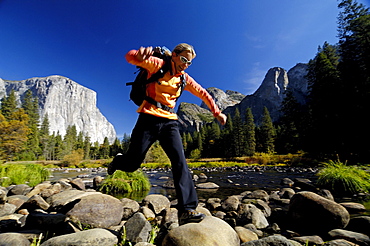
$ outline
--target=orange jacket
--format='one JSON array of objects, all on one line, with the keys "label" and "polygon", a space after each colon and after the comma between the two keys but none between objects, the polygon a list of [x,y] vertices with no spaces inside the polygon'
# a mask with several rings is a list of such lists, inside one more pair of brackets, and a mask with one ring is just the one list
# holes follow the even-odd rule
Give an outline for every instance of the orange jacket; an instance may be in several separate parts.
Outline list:
[{"label": "orange jacket", "polygon": [[[202,87],[190,76],[187,73],[183,72],[179,74],[172,74],[174,70],[174,65],[172,61],[172,71],[167,72],[159,81],[161,83],[149,83],[147,87],[147,95],[156,101],[164,105],[174,108],[176,103],[176,98],[180,95],[181,74],[185,74],[186,81],[186,85],[184,89],[203,100],[216,118],[221,112],[209,93]],[[131,64],[142,67],[148,71],[149,77],[156,72],[163,66],[164,62],[162,59],[153,56],[141,62],[136,59],[137,50],[131,50],[126,55],[126,60]],[[137,112],[175,120],[177,119],[177,114],[168,111],[157,107],[144,100],[144,101],[138,109]]]}]

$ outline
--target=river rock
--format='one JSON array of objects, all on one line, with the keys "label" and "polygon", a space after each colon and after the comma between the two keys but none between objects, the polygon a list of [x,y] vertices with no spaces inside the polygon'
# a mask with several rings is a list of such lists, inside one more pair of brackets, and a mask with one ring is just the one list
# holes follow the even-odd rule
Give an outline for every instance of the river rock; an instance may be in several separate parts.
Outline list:
[{"label": "river rock", "polygon": [[135,246],[154,246],[156,245],[146,242],[138,242],[140,243],[136,243]]},{"label": "river rock", "polygon": [[364,205],[359,203],[351,202],[344,202],[342,203],[338,203],[341,205],[346,208],[349,213],[352,214],[360,213],[366,211],[366,209]]},{"label": "river rock", "polygon": [[30,211],[30,210],[41,209],[46,210],[51,206],[39,195],[35,195],[31,197],[19,208],[22,209],[26,209]]},{"label": "river rock", "polygon": [[85,184],[81,178],[77,178],[72,180],[71,179],[70,184],[71,184],[73,188],[75,188],[79,190],[84,190],[86,189]]},{"label": "river rock", "polygon": [[154,211],[154,213],[158,215],[159,214],[164,210],[170,207],[171,204],[168,198],[162,195],[156,194],[146,196],[143,200],[143,205],[148,207],[149,208]]},{"label": "river rock", "polygon": [[247,193],[243,199],[249,198],[250,199],[260,199],[267,202],[269,200],[269,196],[267,192],[263,190],[255,190],[250,193]]},{"label": "river rock", "polygon": [[302,244],[303,245],[322,245],[324,242],[321,237],[317,236],[302,236],[298,237],[293,237],[292,240],[296,241]]},{"label": "river rock", "polygon": [[98,189],[98,188],[102,183],[104,180],[104,178],[100,176],[95,176],[93,179],[93,187],[95,190]]},{"label": "river rock", "polygon": [[256,240],[258,240],[258,235],[252,231],[250,230],[240,226],[237,226],[234,228],[238,235],[242,243],[245,242]]},{"label": "river rock", "polygon": [[173,229],[167,234],[162,243],[162,246],[187,246],[191,245],[208,246],[220,245],[225,246],[240,246],[240,240],[238,235],[232,227],[224,221],[218,218],[210,216],[206,216],[201,222],[197,223],[189,223],[178,227]]},{"label": "river rock", "polygon": [[289,178],[284,178],[282,179],[280,184],[284,186],[287,186],[292,187],[294,185],[294,181]]},{"label": "river rock", "polygon": [[245,199],[241,202],[247,204],[252,204],[254,205],[262,211],[265,217],[269,217],[270,216],[272,211],[271,210],[270,206],[264,201],[260,199]]},{"label": "river rock", "polygon": [[255,225],[257,229],[261,229],[266,228],[269,224],[267,220],[262,211],[252,204],[240,204],[239,208],[238,209],[238,224],[244,225],[250,223],[251,223]]},{"label": "river rock", "polygon": [[29,197],[22,195],[12,195],[7,198],[8,202],[8,203],[12,204],[16,206],[16,210],[18,210],[29,198]]},{"label": "river rock", "polygon": [[341,229],[335,229],[328,232],[329,236],[330,236],[334,239],[344,239],[351,242],[355,243],[361,246],[366,246],[370,245],[370,240],[369,236],[365,235],[365,234],[349,231]]},{"label": "river rock", "polygon": [[239,197],[237,196],[229,196],[226,200],[221,203],[222,209],[225,211],[235,211],[237,210],[240,203]]},{"label": "river rock", "polygon": [[0,217],[0,232],[10,232],[18,230],[20,227],[25,225],[25,218],[27,217],[20,214],[11,214],[9,215],[8,215]]},{"label": "river rock", "polygon": [[282,188],[278,193],[279,197],[283,199],[291,199],[295,193],[295,191],[291,188]]},{"label": "river rock", "polygon": [[348,223],[350,218],[348,211],[344,207],[333,201],[327,199],[316,194],[312,192],[307,192],[305,191],[296,193],[292,198],[290,202],[289,209],[289,216],[291,223],[290,227],[296,231],[300,231],[309,232],[312,234],[316,234],[318,235],[326,233],[331,230],[337,228],[344,228]]},{"label": "river rock", "polygon": [[102,228],[108,228],[119,224],[123,216],[123,206],[121,202],[115,197],[103,194],[92,194],[92,195],[81,197],[75,204],[72,209],[68,211],[66,215],[74,221],[77,222],[85,223],[92,226]]},{"label": "river rock", "polygon": [[220,186],[212,182],[206,182],[204,183],[200,183],[196,184],[196,187],[199,189],[218,189],[219,187]]},{"label": "river rock", "polygon": [[301,188],[303,190],[308,191],[315,192],[317,191],[317,187],[313,184],[311,180],[303,178],[294,178],[295,186]]},{"label": "river rock", "polygon": [[5,190],[1,189],[0,190],[0,204],[5,204],[7,200],[7,192]]},{"label": "river rock", "polygon": [[30,228],[35,229],[35,228],[48,230],[56,228],[58,226],[66,220],[66,215],[59,213],[55,213],[51,214],[44,212],[39,211],[35,211],[30,213],[27,217],[26,223],[28,228]]},{"label": "river rock", "polygon": [[59,183],[55,183],[50,187],[41,191],[40,195],[45,199],[49,198],[51,196],[61,192],[62,190],[62,185]]},{"label": "river rock", "polygon": [[325,243],[324,245],[327,246],[357,246],[357,244],[355,244],[346,240],[342,239],[336,239]]},{"label": "river rock", "polygon": [[30,244],[26,237],[19,233],[1,233],[0,236],[0,246],[29,246]]},{"label": "river rock", "polygon": [[362,233],[367,235],[370,236],[370,216],[357,216],[359,217],[351,218],[346,228],[344,229],[351,231]]},{"label": "river rock", "polygon": [[17,207],[15,205],[7,203],[3,204],[0,204],[0,217],[12,214],[15,212]]},{"label": "river rock", "polygon": [[319,195],[327,199],[334,201],[334,198],[332,194],[329,190],[325,189],[321,189],[318,193]]},{"label": "river rock", "polygon": [[68,246],[72,245],[85,246],[97,245],[112,246],[117,245],[119,239],[113,234],[107,230],[99,228],[95,228],[97,229],[92,229],[64,235],[51,238],[40,245],[43,246]]},{"label": "river rock", "polygon": [[155,214],[152,210],[145,206],[144,205],[141,209],[141,212],[147,220],[151,220],[155,219],[156,215]]},{"label": "river rock", "polygon": [[218,210],[218,208],[222,207],[221,203],[221,199],[219,198],[208,198],[206,202],[206,205],[211,211]]},{"label": "river rock", "polygon": [[25,184],[18,184],[20,185],[16,185],[11,188],[8,192],[8,196],[15,195],[24,195],[28,193],[32,188],[29,186]]},{"label": "river rock", "polygon": [[131,199],[126,198],[122,198],[120,201],[122,202],[123,208],[123,218],[121,219],[125,220],[129,219],[133,214],[139,211],[140,207],[139,203]]},{"label": "river rock", "polygon": [[32,196],[40,194],[43,190],[50,188],[53,185],[48,181],[41,183],[35,186],[30,192],[25,195],[28,197],[32,197]]},{"label": "river rock", "polygon": [[151,224],[150,224],[142,213],[138,212],[139,213],[136,213],[127,221],[125,225],[126,231],[126,236],[128,241],[135,242],[135,243],[140,242],[147,242],[149,238],[150,234],[150,232],[152,229]]},{"label": "river rock", "polygon": [[54,195],[50,197],[46,200],[50,205],[50,210],[53,211],[66,210],[70,210],[67,208],[65,208],[65,205],[70,204],[78,199],[80,199],[83,197],[92,195],[97,194],[102,194],[99,192],[88,192],[77,190],[67,190],[62,192],[61,192]]},{"label": "river rock", "polygon": [[274,236],[269,236],[261,239],[247,242],[241,244],[241,246],[294,246],[288,239],[282,236],[278,235],[272,235]]},{"label": "river rock", "polygon": [[72,186],[69,182],[69,180],[60,180],[58,181],[57,181],[61,186],[62,191],[70,190],[74,188]]}]

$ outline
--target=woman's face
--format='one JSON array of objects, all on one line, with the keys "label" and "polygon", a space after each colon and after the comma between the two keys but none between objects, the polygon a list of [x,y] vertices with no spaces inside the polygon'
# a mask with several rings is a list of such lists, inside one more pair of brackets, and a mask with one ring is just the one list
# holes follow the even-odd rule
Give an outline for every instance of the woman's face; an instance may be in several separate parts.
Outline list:
[{"label": "woman's face", "polygon": [[191,65],[193,57],[191,52],[189,51],[184,51],[178,54],[174,53],[172,53],[172,60],[173,60],[175,65],[176,73],[179,73],[183,71],[189,67]]}]

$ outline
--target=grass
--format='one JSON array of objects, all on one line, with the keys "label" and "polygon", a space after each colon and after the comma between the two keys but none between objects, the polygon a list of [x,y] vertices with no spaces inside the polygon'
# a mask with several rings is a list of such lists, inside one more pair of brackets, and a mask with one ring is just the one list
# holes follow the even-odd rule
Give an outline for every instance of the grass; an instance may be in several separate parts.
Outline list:
[{"label": "grass", "polygon": [[129,173],[117,170],[113,175],[108,176],[106,180],[102,184],[99,188],[99,192],[100,191],[104,193],[114,195],[112,194],[127,193],[136,192],[140,191],[149,190],[151,186],[148,178],[143,172],[137,171]]},{"label": "grass", "polygon": [[27,184],[30,186],[34,186],[48,179],[50,175],[50,171],[43,167],[39,165],[35,164],[2,164],[0,167],[0,185],[5,187],[10,185]]},{"label": "grass", "polygon": [[370,189],[370,174],[356,166],[347,166],[346,164],[339,161],[330,161],[326,163],[323,163],[323,167],[318,173],[318,179],[317,183],[321,186],[329,189],[335,193],[343,195],[351,195],[356,194],[360,192],[368,192]]}]

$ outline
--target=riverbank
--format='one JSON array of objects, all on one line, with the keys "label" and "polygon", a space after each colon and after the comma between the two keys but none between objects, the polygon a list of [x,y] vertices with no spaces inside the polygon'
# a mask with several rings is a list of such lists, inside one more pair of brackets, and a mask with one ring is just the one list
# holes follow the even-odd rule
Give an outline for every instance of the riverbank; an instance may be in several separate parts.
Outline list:
[{"label": "riverbank", "polygon": [[[130,241],[134,245],[188,245],[216,245],[256,245],[268,241],[268,245],[305,245],[322,244],[333,245],[344,238],[360,245],[367,245],[369,236],[361,228],[363,223],[370,223],[370,217],[363,214],[366,209],[357,202],[337,203],[329,191],[318,189],[313,182],[308,179],[306,175],[314,177],[317,169],[293,169],[277,167],[249,168],[222,168],[194,169],[193,173],[199,193],[204,192],[210,197],[201,197],[198,210],[206,214],[206,219],[198,224],[190,224],[181,226],[177,225],[176,201],[172,195],[148,194],[142,199],[117,198],[99,193],[91,189],[88,180],[94,177],[105,177],[107,171],[103,168],[93,169],[61,169],[53,170],[54,178],[33,188],[23,185],[7,187],[2,194],[6,193],[2,200],[2,208],[7,207],[13,213],[0,217],[0,240],[10,235],[5,232],[15,232],[11,236],[31,238],[42,234],[43,245],[60,245],[77,240],[80,245],[98,245],[94,242],[100,241],[99,245],[114,245]],[[170,170],[165,169],[145,170],[151,181],[155,181],[151,192],[160,189],[167,192],[172,190],[168,184],[171,178]],[[233,194],[219,197],[220,191],[224,188],[222,184],[233,190]],[[273,189],[253,186],[258,179],[262,183],[269,183]],[[219,188],[205,189],[198,184],[215,183]],[[57,177],[56,172],[65,177]],[[142,244],[150,240],[151,244]],[[278,176],[283,178],[276,182]]]}]

